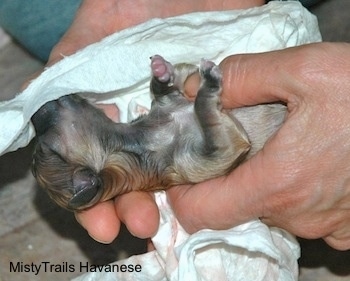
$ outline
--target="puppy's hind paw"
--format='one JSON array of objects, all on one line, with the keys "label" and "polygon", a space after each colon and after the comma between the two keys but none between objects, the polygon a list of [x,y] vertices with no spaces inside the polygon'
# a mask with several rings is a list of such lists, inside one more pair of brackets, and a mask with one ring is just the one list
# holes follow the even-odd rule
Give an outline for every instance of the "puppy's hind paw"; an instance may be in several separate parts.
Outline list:
[{"label": "puppy's hind paw", "polygon": [[159,81],[163,83],[169,83],[173,82],[174,70],[172,65],[162,57],[159,55],[155,55],[151,57],[151,67],[153,76]]}]

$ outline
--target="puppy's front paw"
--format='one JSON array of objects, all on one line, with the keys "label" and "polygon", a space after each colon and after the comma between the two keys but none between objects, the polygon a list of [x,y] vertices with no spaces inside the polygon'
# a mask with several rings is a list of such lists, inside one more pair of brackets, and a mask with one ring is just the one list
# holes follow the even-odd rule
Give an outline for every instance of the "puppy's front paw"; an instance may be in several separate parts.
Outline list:
[{"label": "puppy's front paw", "polygon": [[153,76],[160,82],[165,83],[169,83],[173,82],[174,71],[173,66],[162,57],[159,55],[154,55],[151,59],[151,67]]},{"label": "puppy's front paw", "polygon": [[200,63],[200,74],[205,85],[210,88],[220,88],[221,86],[222,77],[222,73],[220,69],[214,62],[204,59],[202,59]]}]

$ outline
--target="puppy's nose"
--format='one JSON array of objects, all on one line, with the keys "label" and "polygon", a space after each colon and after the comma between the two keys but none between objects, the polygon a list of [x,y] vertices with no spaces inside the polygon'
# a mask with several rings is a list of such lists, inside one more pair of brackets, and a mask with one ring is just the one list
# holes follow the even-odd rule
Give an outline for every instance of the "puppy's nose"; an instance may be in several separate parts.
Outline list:
[{"label": "puppy's nose", "polygon": [[42,106],[32,117],[31,120],[34,126],[36,133],[37,136],[40,136],[46,133],[48,129],[56,124],[57,124],[59,117],[59,106],[58,101],[50,101]]},{"label": "puppy's nose", "polygon": [[64,114],[62,110],[63,108],[71,112],[79,113],[79,111],[84,110],[87,102],[83,99],[76,95],[67,95],[59,98],[59,99],[48,102],[41,107],[32,117],[31,120],[34,126],[37,136],[40,136],[46,133],[49,128],[58,124],[60,119],[60,114]]},{"label": "puppy's nose", "polygon": [[89,169],[77,170],[73,175],[73,185],[74,191],[73,189],[74,194],[68,203],[68,207],[72,209],[78,209],[90,203],[94,199],[98,199],[97,196],[102,193],[102,183],[100,179],[92,170]]}]

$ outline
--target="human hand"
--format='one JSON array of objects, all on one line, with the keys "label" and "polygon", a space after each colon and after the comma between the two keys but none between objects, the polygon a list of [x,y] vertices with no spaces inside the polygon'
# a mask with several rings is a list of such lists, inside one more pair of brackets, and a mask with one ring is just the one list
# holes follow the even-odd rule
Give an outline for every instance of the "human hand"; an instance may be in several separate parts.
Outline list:
[{"label": "human hand", "polygon": [[[117,1],[113,0],[104,1],[94,0],[85,0],[80,8],[72,25],[59,43],[54,48],[49,58],[48,65],[52,65],[64,56],[69,55],[87,45],[97,41],[119,30],[142,22],[155,17],[169,17],[191,12],[217,10],[225,10],[243,8],[247,8],[264,4],[265,1],[259,0],[243,0],[225,1],[219,0],[197,1],[181,1],[169,0],[165,2],[161,0],[146,1],[142,0],[133,1],[121,0]],[[125,195],[120,196],[113,201],[103,202],[83,212],[76,213],[76,218],[87,230],[92,237],[101,242],[107,243],[112,241],[118,235],[121,222],[125,223],[130,232],[136,236],[144,238],[153,236],[158,229],[159,215],[158,209],[153,199],[152,194],[140,192],[133,192]],[[110,106],[108,110],[113,110]]]},{"label": "human hand", "polygon": [[340,43],[321,43],[292,48],[264,54],[232,56],[220,63],[224,73],[224,91],[222,98],[224,106],[228,108],[278,101],[284,101],[288,107],[288,115],[284,124],[259,153],[226,176],[188,187],[181,186],[173,188],[168,192],[171,203],[177,217],[187,231],[193,232],[203,228],[225,229],[256,218],[260,218],[269,225],[281,227],[298,236],[309,239],[322,238],[331,246],[341,250],[350,249],[350,116],[348,112],[350,105],[350,63],[348,59],[350,55],[350,44]]}]

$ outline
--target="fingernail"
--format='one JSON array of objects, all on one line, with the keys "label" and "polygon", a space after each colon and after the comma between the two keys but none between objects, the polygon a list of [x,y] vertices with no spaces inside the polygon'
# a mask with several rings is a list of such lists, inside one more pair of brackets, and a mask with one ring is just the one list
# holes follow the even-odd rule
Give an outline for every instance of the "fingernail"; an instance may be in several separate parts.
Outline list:
[{"label": "fingernail", "polygon": [[113,242],[111,241],[104,241],[99,239],[95,237],[90,233],[88,231],[89,236],[97,242],[104,244],[109,244]]}]

